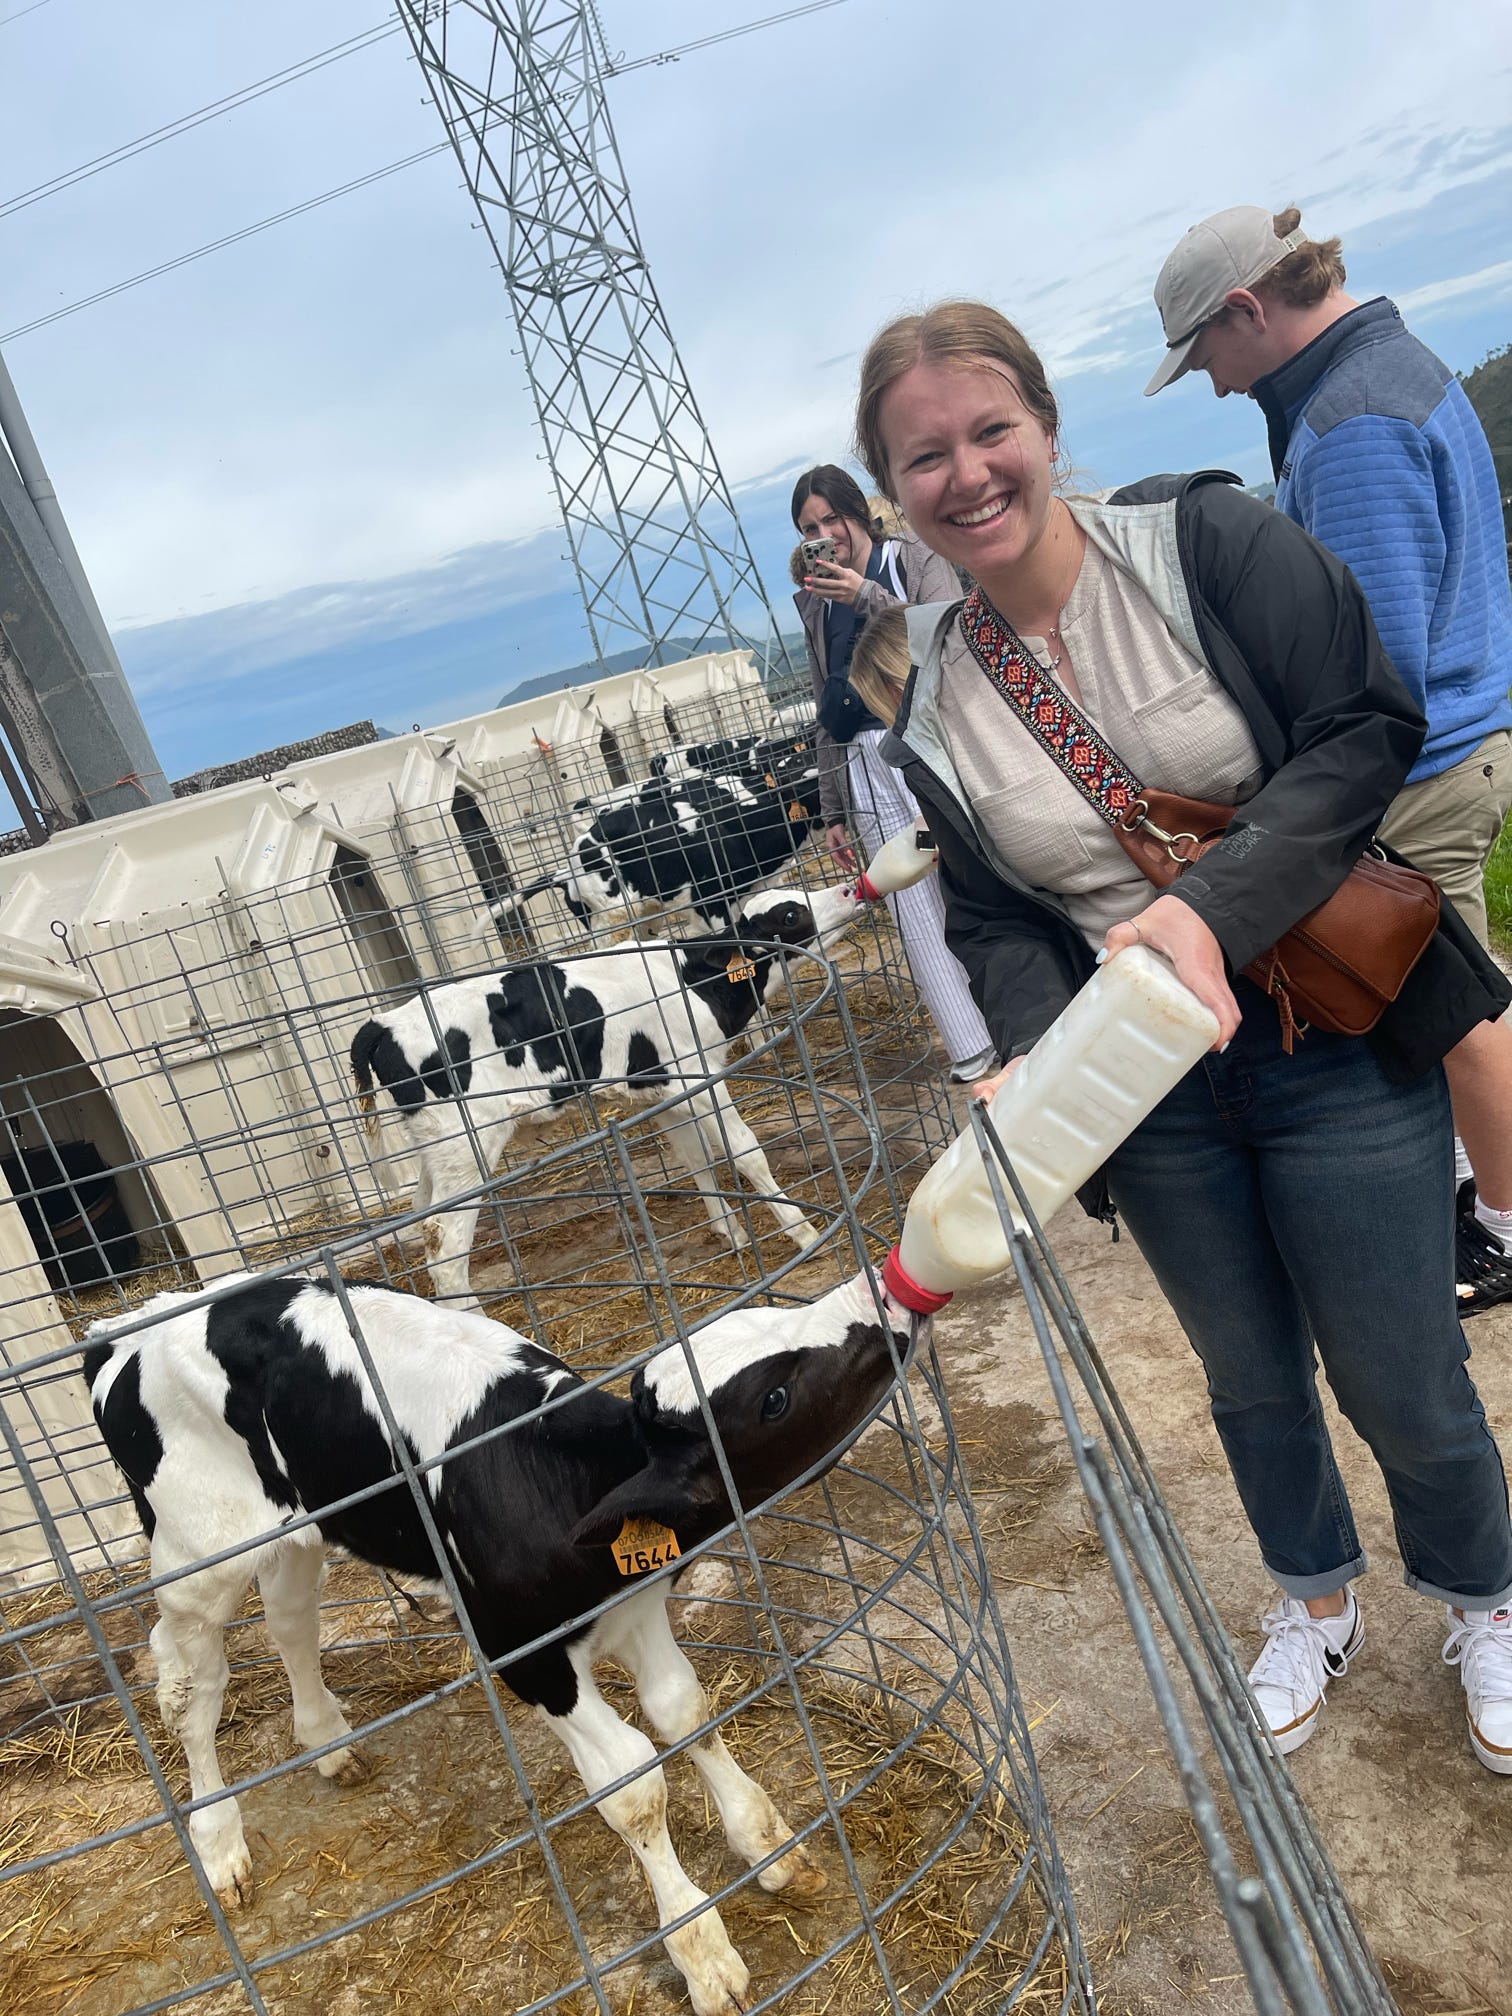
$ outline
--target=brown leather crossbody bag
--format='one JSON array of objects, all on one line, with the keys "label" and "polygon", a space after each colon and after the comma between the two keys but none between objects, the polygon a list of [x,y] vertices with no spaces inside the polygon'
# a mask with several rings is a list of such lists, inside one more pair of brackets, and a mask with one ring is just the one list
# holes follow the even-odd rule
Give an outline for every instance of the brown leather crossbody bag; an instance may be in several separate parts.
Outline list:
[{"label": "brown leather crossbody bag", "polygon": [[[1352,1037],[1369,1032],[1399,992],[1438,929],[1441,891],[1429,876],[1366,851],[1333,895],[1290,928],[1272,948],[1243,970],[1276,1001],[1287,1053],[1308,1025]],[[985,675],[1042,747],[1111,828],[1125,852],[1152,884],[1165,890],[1224,836],[1237,808],[1142,786],[1045,667],[1041,666],[978,589],[968,597],[959,617],[964,638]]]}]

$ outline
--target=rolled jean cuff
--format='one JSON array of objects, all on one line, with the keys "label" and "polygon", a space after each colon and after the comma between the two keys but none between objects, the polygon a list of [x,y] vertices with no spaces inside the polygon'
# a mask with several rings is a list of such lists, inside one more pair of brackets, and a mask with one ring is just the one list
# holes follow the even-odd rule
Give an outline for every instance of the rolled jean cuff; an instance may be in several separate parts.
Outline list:
[{"label": "rolled jean cuff", "polygon": [[1407,1586],[1431,1599],[1440,1601],[1459,1610],[1488,1611],[1500,1609],[1512,1603],[1512,1583],[1499,1592],[1489,1595],[1467,1595],[1461,1592],[1454,1592],[1419,1577],[1404,1569],[1403,1579]]},{"label": "rolled jean cuff", "polygon": [[1305,1601],[1329,1596],[1344,1588],[1350,1582],[1368,1571],[1368,1558],[1362,1550],[1353,1560],[1334,1568],[1307,1577],[1280,1571],[1269,1562],[1265,1563],[1266,1571],[1286,1595]]}]

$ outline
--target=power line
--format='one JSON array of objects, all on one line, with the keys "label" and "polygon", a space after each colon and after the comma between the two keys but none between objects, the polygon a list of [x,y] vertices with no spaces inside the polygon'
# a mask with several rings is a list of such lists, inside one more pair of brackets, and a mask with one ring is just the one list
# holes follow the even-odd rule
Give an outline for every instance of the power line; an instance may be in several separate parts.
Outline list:
[{"label": "power line", "polygon": [[[401,32],[401,22],[376,25],[194,111],[0,203],[0,218],[5,218],[199,126]],[[36,0],[36,5],[48,4],[48,0]]]},{"label": "power line", "polygon": [[43,6],[50,4],[50,0],[33,0],[33,4],[22,8],[13,13],[0,18],[0,26],[6,25],[32,12],[37,11]]},{"label": "power line", "polygon": [[687,54],[776,25],[844,4],[846,0],[809,0],[809,4],[766,16],[669,49],[626,61],[612,58],[606,67],[606,76],[618,76],[642,67],[668,64]]},{"label": "power line", "polygon": [[443,142],[408,156],[192,250],[0,334],[0,344],[4,344],[173,271],[217,251],[240,242],[376,182],[425,159],[450,151],[449,143]]},{"label": "power line", "polygon": [[[300,216],[447,150],[450,143],[442,143],[409,155],[86,296],[0,334],[0,344],[10,342]],[[142,150],[262,93],[324,64],[357,50],[340,43],[304,62],[171,124],[116,151],[0,206],[0,218]],[[808,4],[744,24],[628,62],[613,62],[606,74],[619,75],[633,69],[676,61],[681,55],[843,4],[847,0],[810,0]],[[349,42],[364,47],[400,29],[398,23],[366,31]]]}]

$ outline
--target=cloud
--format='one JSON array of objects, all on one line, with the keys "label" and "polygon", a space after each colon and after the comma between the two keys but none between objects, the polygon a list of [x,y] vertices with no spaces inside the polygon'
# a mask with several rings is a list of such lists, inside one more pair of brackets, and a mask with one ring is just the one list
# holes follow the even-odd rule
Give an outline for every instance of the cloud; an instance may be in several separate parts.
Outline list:
[{"label": "cloud", "polygon": [[1512,259],[1481,267],[1477,271],[1435,281],[1396,296],[1397,306],[1408,315],[1472,295],[1502,297],[1512,290]]},{"label": "cloud", "polygon": [[[1264,466],[1253,411],[1181,388],[1148,403],[1138,393],[1161,341],[1149,289],[1161,259],[1193,219],[1234,201],[1306,199],[1310,226],[1344,232],[1352,272],[1434,319],[1434,343],[1461,366],[1499,339],[1500,264],[1512,168],[1507,86],[1512,14],[1427,0],[1277,0],[1259,16],[1172,0],[1157,26],[1114,1],[1010,15],[997,0],[954,0],[939,32],[898,38],[902,17],[878,0],[850,4],[613,81],[610,108],[657,294],[779,607],[787,542],[785,486],[802,466],[846,452],[857,354],[888,316],[946,294],[986,296],[1022,320],[1061,383],[1073,446],[1108,479],[1205,460]],[[11,345],[9,362],[100,597],[146,696],[167,707],[218,679],[256,708],[312,708],[317,667],[328,718],[369,711],[365,666],[382,656],[384,693],[408,708],[402,651],[449,691],[482,690],[490,653],[568,664],[588,651],[505,286],[449,155]],[[1,222],[9,326],[436,140],[441,129],[402,39],[395,38]],[[373,23],[372,0],[278,0],[223,12],[205,36],[201,0],[157,0],[150,10],[73,0],[6,27],[8,157],[37,181]],[[750,18],[745,0],[601,0],[609,41],[639,55]],[[304,687],[259,673],[303,665]]]}]

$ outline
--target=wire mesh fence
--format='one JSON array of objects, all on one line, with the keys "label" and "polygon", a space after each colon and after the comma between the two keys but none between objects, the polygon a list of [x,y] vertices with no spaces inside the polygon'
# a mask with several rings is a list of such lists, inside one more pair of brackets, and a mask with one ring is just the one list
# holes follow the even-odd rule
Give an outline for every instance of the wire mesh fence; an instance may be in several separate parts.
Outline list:
[{"label": "wire mesh fence", "polygon": [[[1266,1729],[1240,1662],[1072,1293],[1051,1251],[984,1104],[972,1105],[972,1127],[1072,1454],[1155,1700],[1249,1990],[1260,2016],[1329,2016],[1395,2016],[1395,2003],[1305,1804]],[[1197,1704],[1228,1800],[1221,1801],[1164,1655],[1162,1631]],[[1084,1427],[1074,1387],[1078,1385],[1096,1425]]]},{"label": "wire mesh fence", "polygon": [[[586,2011],[1091,2009],[1091,1992],[931,1337],[905,1334],[863,1275],[895,1231],[899,1186],[891,1131],[871,1094],[850,985],[815,956],[786,947],[790,988],[750,1053],[656,1088],[632,1110],[584,1086],[524,1158],[452,1202],[484,1204],[484,1238],[470,1256],[472,1290],[538,1349],[530,1404],[482,1410],[432,1448],[411,1424],[394,1307],[423,1351],[473,1319],[387,1287],[423,1281],[422,1258],[401,1243],[432,1214],[404,1206],[410,1184],[362,1150],[341,1044],[372,998],[277,1010],[283,1050],[236,1076],[247,1020],[199,1025],[204,1097],[243,1119],[165,1152],[113,1162],[153,1203],[170,1254],[152,1272],[73,1185],[103,1279],[3,1282],[13,1316],[0,1418],[9,1452],[12,1586],[0,1599],[0,1692],[9,1927],[0,1956],[26,2006],[112,2016],[170,2008],[357,2011],[372,2005]],[[199,1533],[193,1558],[144,1549],[134,1510],[87,1414],[60,1432],[49,1396],[78,1390],[78,1337],[91,1317],[112,1319],[105,1417],[136,1376],[149,1411],[189,1326],[249,1322],[242,1286],[198,1287],[250,1262],[261,1293],[325,1296],[324,1364],[347,1372],[385,1432],[382,1473],[353,1482],[341,1435],[300,1492],[297,1426],[279,1427],[265,1518],[225,1517],[224,1478],[207,1458],[173,1500],[175,1413],[159,1408],[158,1532]],[[694,1394],[678,1424],[717,1470],[725,1508],[681,1558],[607,1594],[559,1574],[558,1614],[522,1613],[500,1642],[520,1560],[549,1546],[540,1517],[480,1535],[459,1512],[452,1481],[485,1465],[504,1504],[527,1448],[555,1450],[579,1409],[653,1436],[659,1409],[618,1397],[628,1374],[664,1398],[683,1380]],[[713,1182],[744,1244],[717,1241],[707,1197],[666,1143],[716,1079],[818,1238],[800,1251],[726,1160]],[[226,1631],[229,1673],[208,1657],[198,1730],[171,1689],[159,1698],[186,1749],[211,1741],[225,1690],[217,1776],[190,1798],[180,1754],[151,1707],[153,1618],[176,1610]],[[314,1642],[289,1621],[291,1563],[375,1499],[403,1510],[430,1544],[422,1587],[375,1544],[331,1568]],[[763,1410],[778,1372],[793,1388],[837,1349],[873,1352],[870,1383],[852,1370],[784,1426],[785,1462],[755,1469],[727,1397],[755,1365]],[[537,1661],[577,1646],[612,1654],[630,1674],[593,1692],[598,1768],[567,1733],[560,1700],[526,1716]],[[636,1688],[666,1754],[677,1853],[646,1834],[662,1765],[619,1737]],[[780,1820],[757,1839],[731,1816],[755,1780]],[[252,1871],[244,1887],[221,1853],[235,1800]],[[258,1575],[288,1680],[241,1595]],[[658,1632],[663,1606],[699,1675],[691,1685]],[[198,1204],[182,1226],[167,1204],[193,1177]],[[565,1508],[576,1488],[567,1462],[548,1476]],[[300,1741],[315,1757],[287,1757],[290,1689]],[[309,1718],[330,1684],[346,1719]],[[28,1073],[26,1125],[48,1110]],[[642,1895],[631,1850],[657,1886],[654,1906]],[[185,1292],[167,1305],[141,1296],[178,1282]],[[812,1330],[838,1308],[842,1338]],[[113,1000],[116,1028],[144,1006]]]}]

